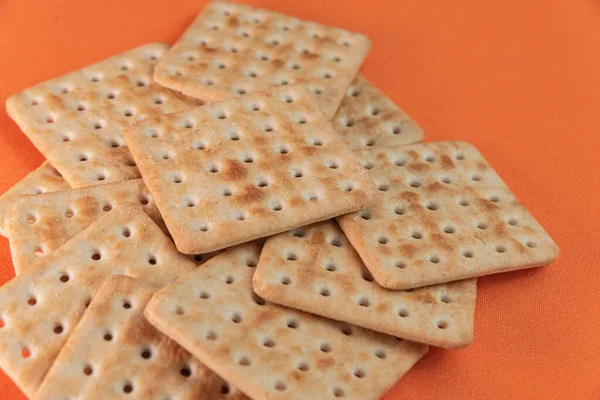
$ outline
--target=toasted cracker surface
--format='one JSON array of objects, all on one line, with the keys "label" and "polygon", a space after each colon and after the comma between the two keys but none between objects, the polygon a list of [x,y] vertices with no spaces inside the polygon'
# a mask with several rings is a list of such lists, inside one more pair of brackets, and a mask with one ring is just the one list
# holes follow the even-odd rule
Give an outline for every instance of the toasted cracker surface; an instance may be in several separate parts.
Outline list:
[{"label": "toasted cracker surface", "polygon": [[448,141],[381,149],[363,150],[357,153],[383,195],[374,206],[360,212],[342,216],[338,220],[345,234],[379,284],[389,289],[404,289],[458,280],[506,271],[542,266],[554,260],[558,254],[558,247],[536,220],[518,201],[503,181],[476,149],[468,143]]},{"label": "toasted cracker surface", "polygon": [[216,1],[208,4],[168,53],[158,62],[154,75],[155,80],[165,86],[201,100],[212,102],[288,84],[305,84],[317,95],[320,107],[329,118],[333,117],[348,87],[355,76],[370,47],[369,39],[361,34],[298,19],[271,11],[223,1]]},{"label": "toasted cracker surface", "polygon": [[141,122],[125,132],[125,137],[144,179],[179,250],[185,254],[205,253],[276,233],[306,224],[364,208],[374,202],[377,191],[351,150],[346,147],[329,122],[314,103],[308,90],[301,87],[285,87],[210,104],[156,119]]}]

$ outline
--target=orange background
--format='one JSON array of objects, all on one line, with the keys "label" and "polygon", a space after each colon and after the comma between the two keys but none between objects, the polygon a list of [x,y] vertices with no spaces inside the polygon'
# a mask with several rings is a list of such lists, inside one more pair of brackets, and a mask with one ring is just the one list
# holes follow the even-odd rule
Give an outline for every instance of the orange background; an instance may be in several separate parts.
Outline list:
[{"label": "orange background", "polygon": [[[432,350],[384,399],[419,398],[600,399],[600,204],[600,4],[590,0],[552,1],[418,0],[390,1],[256,0],[249,3],[324,23],[364,32],[372,39],[373,47],[361,71],[423,126],[427,140],[463,139],[477,146],[522,201],[559,244],[562,253],[556,263],[540,269],[487,277],[479,280],[474,345],[459,351]],[[142,44],[153,41],[174,42],[206,1],[92,0],[0,0],[0,100],[31,85]],[[0,111],[0,193],[39,165],[43,159],[5,113]],[[0,239],[0,284],[13,276],[7,240]],[[0,371],[0,398],[23,398],[17,388]]]}]

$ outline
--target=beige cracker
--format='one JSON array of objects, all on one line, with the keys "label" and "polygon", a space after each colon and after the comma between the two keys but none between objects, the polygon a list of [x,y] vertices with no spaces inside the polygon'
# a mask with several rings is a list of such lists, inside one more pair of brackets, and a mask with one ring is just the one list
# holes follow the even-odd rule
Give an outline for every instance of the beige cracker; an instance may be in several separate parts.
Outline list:
[{"label": "beige cracker", "polygon": [[33,266],[36,260],[44,257],[86,228],[99,218],[114,208],[125,207],[140,205],[144,210],[159,226],[165,227],[150,194],[141,179],[117,182],[83,188],[66,190],[29,197],[21,199],[8,216],[6,234],[9,239],[13,263],[16,274],[20,274]]},{"label": "beige cracker", "polygon": [[361,34],[298,19],[271,11],[223,1],[216,1],[208,4],[166,55],[157,64],[154,75],[156,81],[165,86],[201,100],[214,102],[249,93],[287,84],[306,84],[312,92],[317,94],[321,108],[328,118],[333,117],[348,87],[355,76],[370,47],[369,39]]},{"label": "beige cracker", "polygon": [[406,291],[390,291],[373,282],[373,278],[334,220],[323,222],[277,235],[268,239],[265,244],[253,280],[254,291],[268,301],[399,337],[446,348],[464,347],[472,342],[476,293],[476,280],[474,279]]},{"label": "beige cracker", "polygon": [[153,82],[152,75],[155,63],[168,49],[168,45],[153,43],[123,53],[54,79],[39,84],[7,98],[6,105],[8,114],[41,152],[74,188],[139,177],[139,172],[124,144],[121,130],[132,122],[177,111],[198,103],[160,86]]},{"label": "beige cracker", "polygon": [[152,286],[126,276],[116,275],[107,279],[101,287],[46,376],[36,396],[37,400],[65,398],[92,399],[113,399],[127,396],[142,399],[221,399],[226,393],[228,399],[242,399],[247,398],[236,390],[175,343],[167,338],[148,323],[143,315],[143,311],[154,290]]},{"label": "beige cracker", "polygon": [[185,254],[205,253],[360,209],[373,203],[377,192],[372,181],[312,100],[310,92],[303,87],[285,87],[232,99],[141,122],[125,132],[125,137],[147,185],[179,250]]},{"label": "beige cracker", "polygon": [[272,399],[309,399],[338,398],[367,400],[379,398],[426,353],[429,346],[405,341],[266,302],[252,292],[252,277],[260,252],[260,244],[248,243],[229,250],[215,257],[200,268],[160,291],[152,298],[145,313],[150,322],[185,348],[209,367],[255,400]]},{"label": "beige cracker", "polygon": [[41,381],[80,319],[86,307],[104,280],[111,275],[118,274],[131,276],[159,287],[171,282],[184,273],[195,269],[195,264],[187,257],[178,253],[172,243],[161,230],[140,208],[119,208],[108,213],[58,249],[0,288],[0,366],[4,371],[28,397],[32,396],[39,386]]},{"label": "beige cracker", "polygon": [[534,218],[518,201],[498,175],[475,148],[467,143],[449,141],[383,149],[363,150],[358,153],[383,196],[375,205],[368,209],[338,219],[345,234],[379,284],[389,289],[404,289],[458,280],[501,272],[544,265],[554,260],[558,254],[558,247]]},{"label": "beige cracker", "polygon": [[70,187],[58,172],[51,166],[49,162],[45,161],[37,169],[30,173],[0,196],[0,234],[5,236],[6,232],[4,230],[6,218],[10,210],[21,201],[23,196],[34,195],[42,193],[58,191],[70,189]]},{"label": "beige cracker", "polygon": [[388,147],[422,142],[424,135],[420,126],[362,75],[358,74],[347,91],[333,120],[335,127],[349,147],[356,149],[371,147]]}]

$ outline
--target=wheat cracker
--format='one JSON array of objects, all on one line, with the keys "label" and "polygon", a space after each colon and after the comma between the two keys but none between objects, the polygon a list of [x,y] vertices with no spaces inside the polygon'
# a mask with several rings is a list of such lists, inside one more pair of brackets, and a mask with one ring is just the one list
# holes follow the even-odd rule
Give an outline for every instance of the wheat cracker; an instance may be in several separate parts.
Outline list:
[{"label": "wheat cracker", "polygon": [[351,150],[347,148],[313,101],[309,90],[301,87],[284,87],[215,103],[139,123],[125,132],[125,137],[144,179],[179,250],[185,254],[205,253],[361,209],[374,202],[377,191]]},{"label": "wheat cracker", "polygon": [[0,366],[4,371],[28,397],[32,397],[62,347],[82,316],[86,307],[103,281],[111,275],[127,275],[147,282],[158,287],[163,286],[196,267],[193,261],[177,252],[173,244],[155,223],[139,208],[127,208],[123,207],[110,212],[46,257],[38,261],[25,272],[16,277],[0,288]]},{"label": "wheat cracker", "polygon": [[38,168],[30,173],[10,188],[0,196],[0,235],[6,236],[4,229],[6,217],[10,210],[21,201],[23,196],[34,195],[50,192],[65,190],[71,188],[56,169],[51,166],[49,162],[44,161]]},{"label": "wheat cracker", "polygon": [[495,171],[472,145],[463,142],[447,141],[381,149],[363,150],[357,153],[383,195],[374,206],[360,212],[342,216],[338,220],[342,229],[377,282],[384,287],[392,289],[405,289],[453,281],[495,273],[546,265],[558,256],[558,247],[536,220],[518,201]]},{"label": "wheat cracker", "polygon": [[370,40],[364,35],[329,26],[301,20],[271,11],[223,1],[210,2],[157,65],[153,77],[158,83],[192,97],[211,102],[219,101],[249,93],[289,84],[305,84],[316,94],[321,108],[328,118],[333,117],[348,87],[355,76],[370,47]]},{"label": "wheat cracker", "polygon": [[166,231],[164,224],[151,196],[141,179],[135,179],[125,181],[60,191],[22,198],[9,214],[6,223],[6,234],[9,240],[13,264],[16,274],[20,274],[33,265],[37,259],[44,257],[86,228],[103,215],[115,208],[128,207],[138,205],[162,228]]},{"label": "wheat cracker", "polygon": [[377,284],[335,221],[329,220],[267,238],[253,280],[253,288],[256,294],[271,302],[410,340],[446,348],[458,348],[467,346],[472,341],[477,280],[473,279],[406,291],[393,291],[385,289]]},{"label": "wheat cracker", "polygon": [[382,92],[362,75],[358,74],[348,89],[335,116],[332,120],[336,129],[350,148],[357,149],[375,147],[387,147],[404,145],[422,142],[424,136],[422,128]]},{"label": "wheat cracker", "polygon": [[7,112],[37,148],[63,176],[73,188],[129,179],[139,178],[139,172],[124,144],[122,129],[135,121],[174,112],[199,103],[158,85],[151,78],[156,61],[168,50],[167,44],[153,43],[133,49],[70,73],[44,82],[9,97],[6,102]]},{"label": "wheat cracker", "polygon": [[272,399],[296,399],[340,397],[365,400],[379,398],[426,353],[428,346],[398,339],[266,302],[252,291],[252,277],[260,252],[260,243],[247,243],[231,249],[213,258],[202,267],[180,279],[157,293],[148,304],[145,314],[150,322],[189,351],[202,362],[255,400]]},{"label": "wheat cracker", "polygon": [[142,399],[221,399],[225,394],[232,399],[247,398],[207,368],[174,342],[168,339],[147,322],[142,312],[155,290],[153,286],[126,276],[116,275],[108,278],[102,285],[49,371],[36,395],[37,400],[64,398],[95,399],[111,399],[128,396]]}]

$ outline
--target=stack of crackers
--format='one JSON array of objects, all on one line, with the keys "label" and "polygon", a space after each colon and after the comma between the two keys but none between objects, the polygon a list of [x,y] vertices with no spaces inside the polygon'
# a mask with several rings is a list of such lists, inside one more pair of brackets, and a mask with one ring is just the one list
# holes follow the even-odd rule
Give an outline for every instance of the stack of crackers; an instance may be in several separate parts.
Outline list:
[{"label": "stack of crackers", "polygon": [[0,232],[9,239],[16,277],[0,289],[0,366],[29,397],[40,399],[218,399],[379,398],[434,346],[451,349],[468,346],[472,341],[477,276],[545,265],[557,258],[558,247],[476,149],[465,142],[423,142],[423,130],[358,71],[371,45],[364,35],[234,3],[215,1],[207,6],[173,46],[150,43],[28,89],[7,99],[7,113],[48,160],[0,197]]}]

